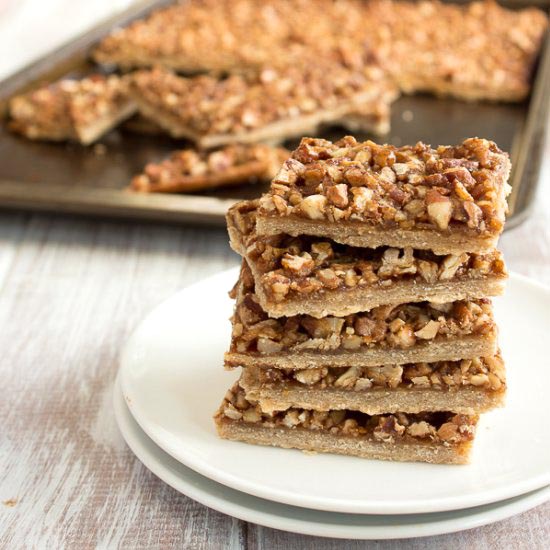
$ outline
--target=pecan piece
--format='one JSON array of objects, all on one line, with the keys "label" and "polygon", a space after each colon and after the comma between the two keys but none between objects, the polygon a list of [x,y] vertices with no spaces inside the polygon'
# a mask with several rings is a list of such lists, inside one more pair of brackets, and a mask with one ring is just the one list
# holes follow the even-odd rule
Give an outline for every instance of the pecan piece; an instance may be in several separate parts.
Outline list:
[{"label": "pecan piece", "polygon": [[325,196],[317,194],[307,196],[303,199],[299,206],[301,212],[311,219],[318,220],[322,220],[325,216],[325,212],[327,201]]},{"label": "pecan piece", "polygon": [[431,189],[427,191],[425,199],[427,207],[427,212],[429,217],[437,226],[440,230],[446,230],[451,219],[453,206],[451,200],[434,189]]},{"label": "pecan piece", "polygon": [[328,187],[326,193],[327,199],[333,204],[339,208],[343,208],[347,207],[349,201],[348,196],[348,189],[346,184],[338,184]]},{"label": "pecan piece", "polygon": [[336,289],[340,286],[342,282],[340,278],[339,278],[334,270],[330,268],[320,270],[317,274],[318,278],[325,287],[332,289]]},{"label": "pecan piece", "polygon": [[285,254],[281,261],[282,266],[296,275],[301,276],[307,276],[313,271],[314,267],[314,262],[310,254],[305,252],[301,255],[297,255]]}]

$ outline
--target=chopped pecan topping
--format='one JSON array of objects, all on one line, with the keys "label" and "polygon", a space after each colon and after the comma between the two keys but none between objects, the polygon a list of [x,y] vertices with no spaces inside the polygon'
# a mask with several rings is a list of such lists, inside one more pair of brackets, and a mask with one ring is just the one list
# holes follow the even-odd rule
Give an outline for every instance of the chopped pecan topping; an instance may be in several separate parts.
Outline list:
[{"label": "chopped pecan topping", "polygon": [[445,389],[472,386],[482,388],[487,391],[502,391],[506,384],[504,363],[501,356],[497,355],[488,357],[454,361],[425,362],[401,365],[387,365],[372,367],[324,367],[300,370],[286,369],[256,369],[256,375],[263,386],[267,387],[294,382],[310,386],[316,389],[337,388],[358,391],[370,390],[372,388],[420,388]]},{"label": "chopped pecan topping", "polygon": [[395,147],[390,145],[378,145],[371,141],[359,143],[351,136],[334,143],[322,139],[304,138],[273,181],[279,199],[286,207],[280,210],[266,208],[273,189],[260,201],[259,216],[297,216],[316,220],[339,221],[343,220],[363,222],[375,226],[408,229],[432,229],[445,232],[459,227],[479,233],[497,234],[502,231],[506,206],[505,196],[510,191],[507,182],[510,169],[508,155],[499,150],[493,142],[477,138],[468,139],[458,146],[442,146],[434,149],[420,142],[414,146]]},{"label": "chopped pecan topping", "polygon": [[227,394],[216,416],[221,419],[251,423],[260,423],[266,427],[284,427],[292,429],[326,430],[332,434],[367,438],[385,442],[425,440],[449,445],[472,440],[477,422],[477,417],[473,416],[459,415],[447,412],[408,414],[400,413],[385,415],[368,415],[360,412],[336,410],[332,411],[313,411],[296,408],[291,408],[285,411],[277,411],[263,412],[258,404],[246,400],[244,391],[236,384]]},{"label": "chopped pecan topping", "polygon": [[[161,64],[186,73],[211,71],[228,73],[236,70],[253,70],[277,60],[283,65],[290,65],[308,56],[318,60],[335,57],[347,66],[359,67],[369,58],[377,58],[407,92],[420,90],[451,94],[459,97],[516,100],[527,95],[532,71],[547,25],[547,19],[543,11],[532,8],[517,10],[506,9],[495,2],[476,2],[460,5],[428,1],[418,2],[387,0],[373,2],[318,0],[264,0],[260,3],[253,0],[192,0],[153,11],[147,18],[134,21],[128,27],[115,30],[101,42],[93,54],[99,62],[129,67]],[[274,71],[266,70],[262,78],[267,82],[275,80]],[[303,109],[310,107],[310,101],[304,101]]]},{"label": "chopped pecan topping", "polygon": [[[254,353],[264,351],[266,339],[280,345],[280,351],[319,350],[358,350],[375,346],[407,348],[421,341],[477,334],[486,334],[495,330],[491,302],[487,300],[459,301],[448,304],[436,304],[424,303],[377,307],[368,312],[339,317],[330,316],[319,319],[305,315],[284,318],[272,319],[263,311],[254,292],[254,282],[248,266],[244,264],[236,291],[236,304],[233,319],[232,351]],[[281,292],[288,291],[290,283],[280,284]]]}]

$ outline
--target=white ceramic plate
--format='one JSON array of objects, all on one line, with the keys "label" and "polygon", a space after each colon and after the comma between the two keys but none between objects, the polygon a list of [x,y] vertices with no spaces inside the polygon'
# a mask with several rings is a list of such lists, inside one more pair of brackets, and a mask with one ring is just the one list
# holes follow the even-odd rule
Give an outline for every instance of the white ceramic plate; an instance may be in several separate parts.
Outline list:
[{"label": "white ceramic plate", "polygon": [[310,535],[358,539],[390,539],[436,535],[474,528],[501,520],[523,512],[550,500],[550,486],[510,499],[493,504],[455,511],[426,514],[388,515],[368,515],[325,512],[282,504],[255,497],[229,488],[205,477],[180,463],[162,450],[146,435],[133,418],[126,405],[118,382],[115,387],[114,398],[115,417],[125,440],[140,461],[158,477],[180,492],[207,506],[240,519],[273,528]]},{"label": "white ceramic plate", "polygon": [[490,503],[519,495],[550,484],[550,423],[546,422],[550,384],[550,367],[546,333],[550,325],[550,291],[522,277],[511,276],[505,297],[495,301],[501,345],[508,370],[509,393],[507,407],[484,415],[480,424],[472,464],[467,466],[451,466],[375,461],[332,455],[308,455],[298,451],[249,445],[218,439],[211,417],[238,372],[224,372],[222,364],[223,353],[229,345],[231,303],[226,293],[238,276],[235,269],[215,276],[181,291],[154,310],[139,326],[124,349],[121,359],[121,385],[130,410],[142,428],[153,441],[179,461],[206,477],[252,495],[288,504],[333,512],[380,514],[399,514],[449,511]]}]

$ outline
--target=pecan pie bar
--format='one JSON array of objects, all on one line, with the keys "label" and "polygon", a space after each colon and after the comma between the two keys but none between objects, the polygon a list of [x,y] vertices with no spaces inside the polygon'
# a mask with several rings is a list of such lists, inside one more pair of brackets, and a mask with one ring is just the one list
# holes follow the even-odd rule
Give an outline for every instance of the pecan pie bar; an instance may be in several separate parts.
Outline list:
[{"label": "pecan pie bar", "polygon": [[256,220],[256,232],[261,235],[287,234],[320,236],[349,245],[374,248],[380,246],[407,247],[432,250],[439,254],[470,252],[482,253],[493,249],[503,228],[506,209],[506,196],[510,188],[507,182],[511,166],[508,155],[487,139],[471,138],[456,146],[441,146],[435,149],[421,143],[411,146],[378,145],[370,141],[359,143],[351,136],[334,143],[322,139],[304,138],[273,180],[270,190],[261,198]]},{"label": "pecan pie bar", "polygon": [[155,10],[146,19],[139,19],[122,29],[117,29],[103,39],[92,55],[97,62],[126,68],[163,66],[187,73],[206,72],[225,72],[263,64],[270,61],[276,53],[282,54],[277,44],[287,42],[283,37],[288,36],[288,15],[296,16],[296,10],[301,9],[314,2],[278,1],[259,2],[248,0],[192,0]]},{"label": "pecan pie bar", "polygon": [[264,312],[254,291],[254,281],[248,265],[244,261],[241,274],[232,294],[236,300],[230,349],[225,355],[226,368],[245,367],[307,369],[329,365],[333,367],[360,367],[430,361],[459,360],[491,355],[496,352],[497,330],[490,301],[485,299],[441,304],[423,303],[376,307],[368,312],[340,317],[331,316],[320,319],[305,315],[272,319]]},{"label": "pecan pie bar", "polygon": [[403,2],[392,0],[372,0],[368,2],[352,0],[265,0],[259,3],[254,0],[203,0],[191,1],[157,10],[145,19],[136,21],[124,29],[118,29],[104,39],[94,53],[96,61],[127,67],[150,67],[158,64],[186,72],[212,71],[222,73],[259,67],[277,60],[288,66],[305,56],[315,56],[319,59],[326,59],[333,50],[341,50],[345,60],[354,62],[368,52],[378,58],[387,72],[393,76],[404,92],[425,91],[471,100],[484,99],[511,101],[523,100],[529,92],[531,77],[547,25],[547,18],[543,11],[533,8],[509,10],[492,1],[476,2],[457,5],[435,1]]},{"label": "pecan pie bar", "polygon": [[541,10],[530,6],[523,9],[507,9],[490,0],[457,4],[436,1],[408,2],[376,1],[365,4],[371,20],[377,23],[373,32],[378,45],[377,50],[385,66],[393,75],[404,93],[423,91],[470,100],[521,101],[528,95],[533,71],[548,24],[547,15]]},{"label": "pecan pie bar", "polygon": [[293,237],[286,235],[258,236],[255,229],[257,201],[243,201],[230,208],[227,218],[231,245],[234,250],[246,259],[255,280],[255,291],[261,306],[272,318],[305,314],[320,318],[329,315],[342,316],[369,310],[378,306],[427,301],[445,303],[460,300],[470,300],[502,294],[507,274],[501,254],[495,250],[483,255],[472,253],[441,255],[425,250],[387,248],[369,249],[352,247],[329,242],[315,237]]},{"label": "pecan pie bar", "polygon": [[207,152],[188,149],[174,152],[169,158],[157,163],[151,163],[146,166],[143,173],[134,177],[130,185],[135,191],[152,192],[190,192],[263,180],[270,180],[277,171],[288,154],[287,149],[271,147],[267,145],[255,144],[257,145],[231,145],[216,151]]},{"label": "pecan pie bar", "polygon": [[214,418],[220,437],[248,443],[318,452],[325,452],[356,456],[366,458],[399,461],[419,461],[432,463],[459,464],[468,463],[478,417],[446,412],[425,412],[414,414],[398,412],[394,414],[370,415],[356,411],[339,410],[315,411],[293,407],[285,411],[267,413],[262,411],[258,404],[247,400],[244,391],[236,384],[226,395]]},{"label": "pecan pie bar", "polygon": [[284,411],[293,407],[322,411],[331,410],[354,410],[373,415],[399,412],[412,413],[443,410],[464,414],[478,414],[503,405],[505,394],[505,370],[501,355],[455,361],[427,362],[398,365],[389,364],[369,367],[339,367],[327,366],[319,368],[300,370],[274,368],[268,369],[249,367],[244,369],[240,382],[248,400],[257,401],[262,411]]},{"label": "pecan pie bar", "polygon": [[126,68],[162,66],[187,74],[208,72],[218,74],[255,69],[277,61],[282,66],[293,64],[308,56],[321,61],[344,42],[350,43],[346,49],[351,49],[355,57],[366,49],[370,31],[366,24],[362,0],[347,0],[335,2],[330,0],[235,0],[190,0],[179,4],[156,10],[144,19],[134,21],[124,29],[117,29],[101,41],[92,55],[97,62]]},{"label": "pecan pie bar", "polygon": [[200,148],[210,148],[232,143],[278,142],[290,137],[316,131],[320,125],[350,122],[353,127],[361,123],[372,124],[372,130],[387,129],[389,111],[378,104],[390,102],[395,96],[395,90],[379,69],[373,66],[358,72],[332,64],[323,70],[323,65],[292,66],[282,71],[266,68],[253,77],[235,74],[223,79],[206,76],[184,78],[162,69],[134,73],[131,83],[131,93],[142,114],[166,129],[173,137],[190,139]]},{"label": "pecan pie bar", "polygon": [[62,141],[67,140],[74,140],[86,145],[94,142],[122,121],[131,116],[137,110],[134,102],[129,98],[125,79],[114,76],[93,75],[79,80],[63,80],[11,99],[9,106],[11,128],[29,139]]}]

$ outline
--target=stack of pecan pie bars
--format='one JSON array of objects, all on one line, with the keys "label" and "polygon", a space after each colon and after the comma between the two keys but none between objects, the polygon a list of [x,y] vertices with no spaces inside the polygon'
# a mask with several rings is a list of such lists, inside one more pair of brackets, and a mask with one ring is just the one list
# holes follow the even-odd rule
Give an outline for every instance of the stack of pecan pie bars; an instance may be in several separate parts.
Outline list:
[{"label": "stack of pecan pie bars", "polygon": [[503,404],[506,386],[504,365],[497,344],[497,332],[490,297],[502,294],[506,273],[501,253],[494,248],[503,228],[510,167],[509,157],[490,141],[473,137],[456,146],[431,147],[421,143],[400,148],[347,137],[335,143],[320,139],[304,138],[271,183],[270,189],[260,200],[240,202],[227,213],[232,248],[244,258],[239,279],[232,293],[236,301],[230,350],[225,357],[226,367],[243,367],[240,379],[227,393],[215,419],[221,437],[251,443],[392,460],[443,463],[467,463],[479,414]]}]

